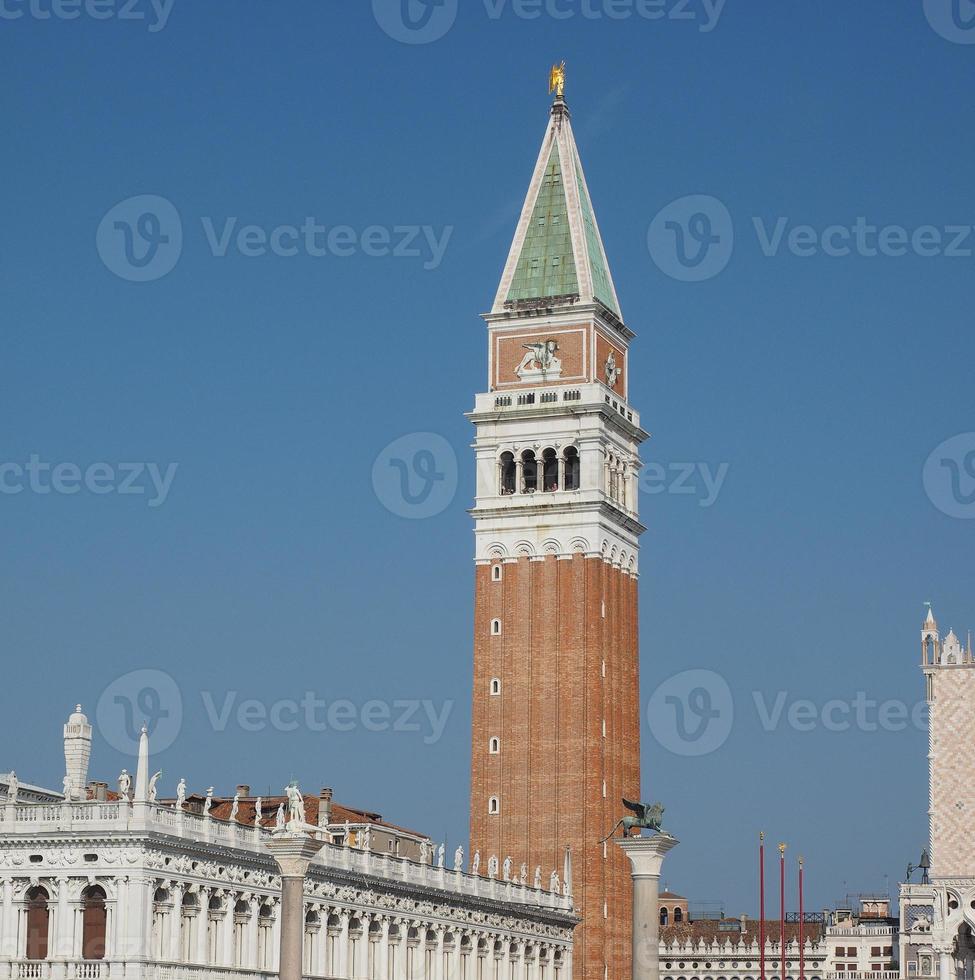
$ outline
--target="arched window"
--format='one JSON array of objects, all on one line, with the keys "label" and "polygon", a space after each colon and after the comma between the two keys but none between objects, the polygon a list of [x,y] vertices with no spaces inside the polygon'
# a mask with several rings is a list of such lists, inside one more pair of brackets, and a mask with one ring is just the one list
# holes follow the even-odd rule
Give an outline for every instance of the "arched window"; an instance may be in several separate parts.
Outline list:
[{"label": "arched window", "polygon": [[82,958],[86,960],[103,960],[106,953],[106,927],[107,923],[106,894],[100,886],[90,886],[82,892],[83,910],[83,925]]},{"label": "arched window", "polygon": [[498,797],[491,797],[489,801],[488,808],[489,815],[498,815],[500,811],[500,803]]},{"label": "arched window", "polygon": [[523,492],[528,493],[535,493],[538,488],[538,466],[534,452],[530,450],[527,450],[522,453],[523,477]]},{"label": "arched window", "polygon": [[506,452],[501,455],[499,462],[500,472],[500,493],[503,495],[510,495],[516,493],[516,468],[514,455],[510,452]]},{"label": "arched window", "polygon": [[492,678],[490,685],[490,692],[492,696],[499,696],[501,693],[501,682],[499,678]]},{"label": "arched window", "polygon": [[48,956],[49,918],[49,894],[43,887],[37,886],[28,891],[26,899],[27,913],[26,956],[27,960],[46,960]]},{"label": "arched window", "polygon": [[489,748],[490,754],[497,755],[495,754],[500,754],[500,739],[497,737],[493,737],[490,739]]},{"label": "arched window", "polygon": [[565,467],[565,489],[571,491],[580,489],[580,460],[578,450],[574,447],[569,447],[564,451]]},{"label": "arched window", "polygon": [[669,919],[668,912],[667,908],[664,907],[660,909],[660,926],[667,926],[669,923]]},{"label": "arched window", "polygon": [[677,924],[683,922],[683,913],[681,907],[674,907],[674,923]]},{"label": "arched window", "polygon": [[557,454],[554,449],[545,449],[543,455],[543,487],[546,492],[554,492],[559,490],[559,467]]},{"label": "arched window", "polygon": [[491,628],[491,634],[494,636],[500,636],[502,632],[502,625],[500,619],[496,619],[492,621]]},{"label": "arched window", "polygon": [[501,582],[503,578],[503,567],[499,562],[493,566],[492,571],[492,580],[495,582]]}]

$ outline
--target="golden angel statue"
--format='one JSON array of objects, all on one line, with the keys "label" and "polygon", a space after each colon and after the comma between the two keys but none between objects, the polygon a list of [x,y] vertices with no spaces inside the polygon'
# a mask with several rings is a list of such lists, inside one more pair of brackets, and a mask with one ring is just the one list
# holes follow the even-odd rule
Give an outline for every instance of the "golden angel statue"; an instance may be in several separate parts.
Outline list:
[{"label": "golden angel statue", "polygon": [[566,77],[565,62],[563,61],[558,65],[553,65],[550,74],[550,83],[549,94],[555,93],[561,99],[564,95]]}]

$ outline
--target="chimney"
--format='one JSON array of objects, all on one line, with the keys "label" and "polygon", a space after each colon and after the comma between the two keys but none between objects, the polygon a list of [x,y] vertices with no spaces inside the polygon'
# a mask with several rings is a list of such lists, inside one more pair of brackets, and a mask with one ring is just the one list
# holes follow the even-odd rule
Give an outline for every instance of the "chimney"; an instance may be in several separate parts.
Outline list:
[{"label": "chimney", "polygon": [[333,792],[331,788],[326,787],[320,791],[319,803],[318,826],[325,827],[332,823],[332,806]]},{"label": "chimney", "polygon": [[242,798],[249,798],[251,795],[251,787],[247,784],[239,784],[236,788],[236,795]]},{"label": "chimney", "polygon": [[91,799],[95,802],[107,802],[108,794],[108,783],[93,781],[88,784],[88,788]]}]

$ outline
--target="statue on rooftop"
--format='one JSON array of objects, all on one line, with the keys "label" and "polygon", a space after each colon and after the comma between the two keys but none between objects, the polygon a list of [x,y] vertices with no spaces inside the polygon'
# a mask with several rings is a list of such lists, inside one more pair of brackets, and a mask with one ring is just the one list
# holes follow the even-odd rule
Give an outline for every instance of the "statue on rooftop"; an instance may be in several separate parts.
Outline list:
[{"label": "statue on rooftop", "polygon": [[471,866],[471,873],[474,875],[478,875],[480,871],[481,858],[480,851],[476,849]]},{"label": "statue on rooftop", "polygon": [[454,871],[459,872],[463,872],[464,856],[464,850],[463,846],[458,846],[455,851],[454,860]]},{"label": "statue on rooftop", "polygon": [[239,793],[236,793],[233,799],[229,818],[230,822],[236,822],[239,810],[240,800]]},{"label": "statue on rooftop", "polygon": [[213,805],[213,797],[214,787],[210,786],[207,791],[203,812],[204,816],[209,816]]},{"label": "statue on rooftop", "polygon": [[180,811],[184,810],[186,801],[186,792],[187,786],[185,778],[180,778],[177,788],[177,794],[176,809]]},{"label": "statue on rooftop", "polygon": [[288,823],[306,824],[306,819],[304,799],[298,787],[298,782],[293,780],[286,789],[288,804]]},{"label": "statue on rooftop", "polygon": [[255,804],[255,818],[254,822],[255,826],[260,827],[263,815],[263,798],[258,797]]},{"label": "statue on rooftop", "polygon": [[124,800],[128,800],[130,798],[132,783],[131,778],[126,769],[123,769],[118,778],[119,790],[120,797]]},{"label": "statue on rooftop", "polygon": [[158,771],[151,777],[148,788],[148,801],[151,803],[156,803],[158,795],[158,782],[162,774],[162,771]]},{"label": "statue on rooftop", "polygon": [[15,772],[11,771],[8,781],[8,792],[7,799],[10,804],[17,804],[19,793],[19,782]]}]

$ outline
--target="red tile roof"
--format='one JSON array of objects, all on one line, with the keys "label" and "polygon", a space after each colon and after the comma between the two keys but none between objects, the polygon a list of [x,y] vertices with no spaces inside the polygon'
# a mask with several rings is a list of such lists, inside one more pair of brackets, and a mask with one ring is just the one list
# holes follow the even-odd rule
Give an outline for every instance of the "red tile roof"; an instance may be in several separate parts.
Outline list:
[{"label": "red tile roof", "polygon": [[[408,835],[425,838],[424,834],[392,823],[383,819],[382,815],[376,812],[349,807],[333,802],[331,820],[332,824],[352,823],[369,823]],[[277,810],[281,804],[287,805],[287,796],[262,797],[262,826],[269,827],[275,824]],[[240,824],[252,826],[255,821],[257,796],[239,798],[237,820]],[[219,820],[229,821],[234,798],[213,796],[210,816]],[[321,800],[318,796],[304,795],[306,822],[317,826]],[[195,809],[201,809],[207,797],[203,794],[192,794],[187,796],[187,802]],[[176,801],[171,799],[160,802],[173,806]]]}]

